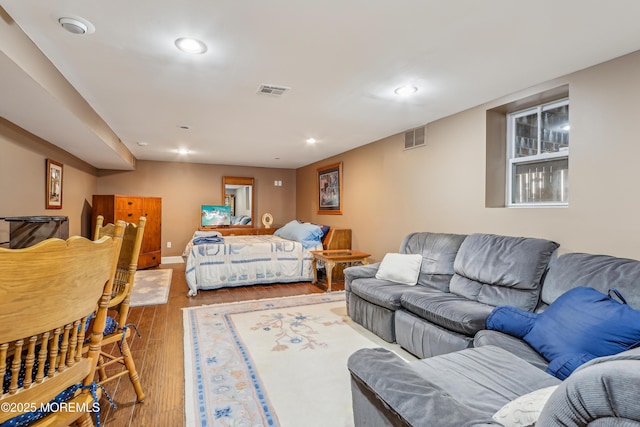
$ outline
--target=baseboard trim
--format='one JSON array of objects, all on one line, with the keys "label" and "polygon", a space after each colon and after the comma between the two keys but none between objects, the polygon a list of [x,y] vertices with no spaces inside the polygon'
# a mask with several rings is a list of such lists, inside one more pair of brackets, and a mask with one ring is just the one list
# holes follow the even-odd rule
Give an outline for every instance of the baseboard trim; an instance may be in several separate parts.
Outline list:
[{"label": "baseboard trim", "polygon": [[161,264],[177,264],[184,263],[183,257],[179,256],[168,256],[166,257],[162,257],[161,260]]}]

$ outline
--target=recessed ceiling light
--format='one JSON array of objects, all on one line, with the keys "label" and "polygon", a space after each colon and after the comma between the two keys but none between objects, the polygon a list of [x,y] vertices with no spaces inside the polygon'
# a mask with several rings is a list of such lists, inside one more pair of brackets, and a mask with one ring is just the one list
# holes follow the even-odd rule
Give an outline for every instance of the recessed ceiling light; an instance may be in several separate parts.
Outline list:
[{"label": "recessed ceiling light", "polygon": [[76,17],[62,17],[58,19],[59,24],[66,30],[74,34],[89,34],[94,32],[95,28],[92,24],[84,19]]},{"label": "recessed ceiling light", "polygon": [[189,150],[185,148],[181,148],[177,150],[177,153],[181,155],[186,155],[190,153],[190,150]]},{"label": "recessed ceiling light", "polygon": [[395,93],[400,96],[407,96],[417,92],[418,88],[414,86],[409,86],[407,85],[399,87],[393,91]]},{"label": "recessed ceiling light", "polygon": [[180,50],[187,53],[194,54],[202,54],[207,51],[207,47],[204,42],[196,39],[190,38],[178,38],[175,42],[176,47]]},{"label": "recessed ceiling light", "polygon": [[143,147],[148,146],[148,143],[143,141],[139,141],[138,140],[137,145]]},{"label": "recessed ceiling light", "polygon": [[306,142],[310,144],[314,144],[318,141],[314,138],[309,138],[305,140],[307,141]]}]

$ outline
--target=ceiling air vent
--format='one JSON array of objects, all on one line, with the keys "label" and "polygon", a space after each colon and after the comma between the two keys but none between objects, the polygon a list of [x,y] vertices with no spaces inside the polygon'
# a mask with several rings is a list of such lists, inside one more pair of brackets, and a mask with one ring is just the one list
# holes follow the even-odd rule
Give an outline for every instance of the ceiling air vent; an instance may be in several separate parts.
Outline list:
[{"label": "ceiling air vent", "polygon": [[410,149],[421,147],[426,145],[426,127],[422,127],[416,128],[405,133],[405,139],[404,148],[405,150]]},{"label": "ceiling air vent", "polygon": [[264,84],[261,84],[257,92],[259,94],[263,94],[277,97],[281,96],[291,88],[280,86]]}]

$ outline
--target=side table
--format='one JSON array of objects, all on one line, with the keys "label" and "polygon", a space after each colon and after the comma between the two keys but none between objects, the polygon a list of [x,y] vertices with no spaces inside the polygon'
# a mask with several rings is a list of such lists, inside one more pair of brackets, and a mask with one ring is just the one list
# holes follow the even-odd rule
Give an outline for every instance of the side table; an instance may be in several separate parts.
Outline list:
[{"label": "side table", "polygon": [[322,261],[325,265],[327,280],[327,291],[330,292],[332,284],[332,273],[333,267],[337,264],[347,264],[351,265],[355,263],[359,263],[363,265],[368,264],[368,258],[370,254],[354,250],[340,249],[333,250],[325,250],[311,251],[313,256],[312,265],[314,275],[313,284],[317,283],[318,279],[317,274],[317,261]]}]

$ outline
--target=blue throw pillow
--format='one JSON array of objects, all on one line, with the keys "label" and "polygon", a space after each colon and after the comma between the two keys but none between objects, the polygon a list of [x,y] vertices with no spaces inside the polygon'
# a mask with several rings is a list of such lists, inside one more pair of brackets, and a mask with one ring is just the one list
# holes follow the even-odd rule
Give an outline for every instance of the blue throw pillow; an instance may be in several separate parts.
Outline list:
[{"label": "blue throw pillow", "polygon": [[493,309],[486,321],[486,325],[487,329],[499,331],[522,339],[532,328],[539,314],[530,312],[511,306],[498,306]]},{"label": "blue throw pillow", "polygon": [[288,223],[274,232],[274,235],[286,239],[300,242],[304,248],[311,248],[321,243],[322,232],[321,228],[316,225],[308,223],[301,223],[295,220]]},{"label": "blue throw pillow", "polygon": [[322,237],[326,236],[330,229],[330,226],[319,224],[313,224],[316,225],[321,228],[322,233]]},{"label": "blue throw pillow", "polygon": [[551,362],[547,372],[561,379],[566,378],[572,371],[583,363],[596,357],[613,355],[640,345],[640,312],[592,288],[586,287],[576,287],[561,296],[539,315],[532,328],[523,338],[530,345]]},{"label": "blue throw pillow", "polygon": [[547,367],[546,372],[560,379],[565,379],[576,369],[580,366],[589,361],[596,358],[594,355],[586,353],[578,353],[574,354],[568,353],[554,359]]}]

